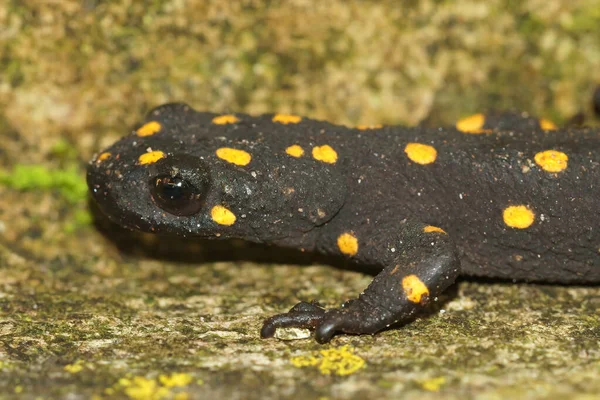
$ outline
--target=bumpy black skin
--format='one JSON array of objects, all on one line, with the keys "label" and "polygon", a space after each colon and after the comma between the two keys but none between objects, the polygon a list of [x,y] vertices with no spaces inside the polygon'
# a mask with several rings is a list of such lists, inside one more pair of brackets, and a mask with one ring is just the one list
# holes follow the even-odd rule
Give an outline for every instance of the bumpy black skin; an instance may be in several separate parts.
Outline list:
[{"label": "bumpy black skin", "polygon": [[[331,254],[343,255],[337,239],[346,232],[357,239],[358,251],[349,255],[356,262],[382,270],[360,296],[339,308],[327,311],[313,304],[301,303],[288,312],[266,320],[261,336],[271,337],[279,326],[314,327],[318,342],[328,342],[335,332],[374,333],[395,322],[405,321],[454,282],[459,274],[517,280],[573,284],[600,283],[600,131],[591,129],[542,131],[534,119],[511,114],[488,117],[485,128],[493,129],[493,133],[467,134],[452,128],[433,129],[398,127],[358,130],[307,119],[287,124],[272,122],[272,116],[251,117],[237,113],[238,122],[220,125],[211,122],[217,114],[196,112],[184,104],[167,104],[150,112],[146,120],[160,122],[160,131],[144,138],[132,133],[106,150],[110,157],[90,163],[87,182],[101,209],[114,221],[129,228],[169,235],[196,236],[207,238],[237,238]],[[149,191],[153,176],[163,173],[179,176],[202,189],[202,208],[192,216],[175,216],[160,208]],[[568,155],[568,168],[556,173],[544,171],[534,160],[535,153],[555,149]],[[509,227],[503,220],[503,210],[512,205],[526,205],[535,215],[533,223],[525,228]],[[431,145],[438,151],[434,162],[423,165],[410,160],[404,149],[409,142]],[[216,150],[225,146],[245,151],[253,157],[248,165],[238,166],[216,156]],[[216,205],[224,206],[237,217],[232,226],[220,225],[211,219],[211,209]],[[334,164],[314,159],[312,153],[314,146],[329,145],[338,155]],[[137,158],[148,150],[162,150],[167,157],[148,165],[139,165]],[[286,147],[296,144],[305,149],[302,157],[286,155]],[[429,229],[431,225],[445,230]]]}]

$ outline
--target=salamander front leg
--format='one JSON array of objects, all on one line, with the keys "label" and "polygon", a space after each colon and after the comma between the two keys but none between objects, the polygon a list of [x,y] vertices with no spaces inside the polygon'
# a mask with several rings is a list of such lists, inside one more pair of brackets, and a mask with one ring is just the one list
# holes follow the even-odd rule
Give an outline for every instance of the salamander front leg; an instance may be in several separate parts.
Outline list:
[{"label": "salamander front leg", "polygon": [[[417,223],[403,223],[397,229],[397,256],[391,257],[383,269],[359,297],[346,303],[338,308],[326,310],[313,303],[300,302],[287,313],[276,315],[265,320],[261,333],[262,338],[272,337],[278,327],[296,327],[315,329],[315,339],[320,343],[328,343],[336,332],[356,334],[373,334],[395,323],[409,320],[414,314],[423,309],[427,303],[438,296],[453,283],[459,273],[459,265],[454,246],[445,232],[439,228]],[[388,237],[381,246],[371,240],[374,248],[385,248],[390,241]]]}]

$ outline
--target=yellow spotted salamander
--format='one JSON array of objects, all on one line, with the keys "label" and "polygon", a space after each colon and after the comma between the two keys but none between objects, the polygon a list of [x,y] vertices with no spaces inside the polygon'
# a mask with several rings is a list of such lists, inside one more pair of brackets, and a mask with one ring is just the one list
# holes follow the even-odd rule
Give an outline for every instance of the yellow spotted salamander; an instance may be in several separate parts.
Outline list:
[{"label": "yellow spotted salamander", "polygon": [[210,239],[236,238],[345,257],[380,271],[363,293],[338,308],[325,310],[314,303],[300,302],[288,312],[265,320],[261,337],[271,337],[279,327],[314,328],[317,342],[328,342],[336,332],[370,335],[391,325],[409,320],[453,283],[460,274],[513,280],[573,284],[600,283],[600,130],[588,128],[573,130],[558,129],[550,122],[516,114],[474,115],[449,128],[367,127],[348,128],[292,115],[277,114],[254,117],[242,114],[221,115],[196,111],[184,104],[166,104],[151,111],[142,126],[101,153],[90,163],[87,178],[93,197],[110,219],[127,228],[166,235],[195,236]]}]

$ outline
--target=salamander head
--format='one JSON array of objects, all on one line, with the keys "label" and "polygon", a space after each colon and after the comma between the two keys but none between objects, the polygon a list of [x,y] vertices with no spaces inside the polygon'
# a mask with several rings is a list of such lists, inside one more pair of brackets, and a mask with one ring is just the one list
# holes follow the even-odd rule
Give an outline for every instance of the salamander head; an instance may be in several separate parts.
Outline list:
[{"label": "salamander head", "polygon": [[[197,112],[183,104],[169,104],[158,108],[149,113],[146,123],[130,135],[123,138],[101,153],[88,165],[87,180],[92,195],[102,210],[113,221],[128,228],[149,232],[186,236],[191,235],[213,238],[237,237],[255,241],[271,240],[305,232],[330,220],[343,204],[345,193],[343,181],[336,169],[307,158],[295,158],[278,151],[278,142],[282,135],[265,135],[265,129],[256,129],[264,121],[246,116],[218,116],[214,114]],[[236,123],[243,119],[246,123]]]}]

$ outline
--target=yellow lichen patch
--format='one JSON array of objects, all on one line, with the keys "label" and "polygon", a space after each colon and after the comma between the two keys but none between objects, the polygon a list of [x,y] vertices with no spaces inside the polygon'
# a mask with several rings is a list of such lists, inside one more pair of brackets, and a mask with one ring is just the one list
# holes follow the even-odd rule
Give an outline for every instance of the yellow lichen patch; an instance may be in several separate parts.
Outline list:
[{"label": "yellow lichen patch", "polygon": [[232,124],[238,122],[239,120],[235,115],[227,114],[228,115],[224,115],[218,116],[212,119],[212,123],[219,125]]},{"label": "yellow lichen patch", "polygon": [[510,206],[506,208],[503,212],[503,219],[505,224],[510,227],[515,228],[522,229],[527,228],[532,225],[535,219],[535,213],[526,206],[522,205],[516,206]]},{"label": "yellow lichen patch", "polygon": [[416,163],[424,165],[432,163],[436,160],[437,152],[435,148],[429,145],[418,143],[408,143],[405,148],[405,152],[410,160]]},{"label": "yellow lichen patch", "polygon": [[423,228],[423,232],[426,233],[437,232],[445,234],[447,233],[442,229],[438,227],[429,225]]},{"label": "yellow lichen patch", "polygon": [[63,369],[67,372],[68,372],[72,374],[76,374],[82,371],[84,367],[84,365],[83,361],[79,360],[75,362],[76,363],[66,365]]},{"label": "yellow lichen patch", "polygon": [[370,130],[379,129],[383,127],[383,125],[381,124],[377,124],[373,125],[358,125],[357,124],[356,129],[361,130]]},{"label": "yellow lichen patch", "polygon": [[161,130],[162,127],[160,123],[156,121],[150,121],[142,126],[136,130],[136,134],[141,137],[149,136],[153,135]]},{"label": "yellow lichen patch", "polygon": [[302,117],[296,115],[288,114],[277,114],[273,116],[272,121],[275,122],[283,124],[296,124],[300,122],[302,118]]},{"label": "yellow lichen patch", "polygon": [[348,345],[341,347],[318,351],[306,356],[298,356],[294,357],[290,360],[293,365],[298,368],[314,366],[318,368],[321,374],[327,375],[336,374],[334,375],[344,376],[352,374],[356,372],[365,366],[365,361],[359,356],[355,355]]},{"label": "yellow lichen patch", "polygon": [[358,241],[356,237],[351,233],[346,232],[338,236],[337,240],[337,244],[340,251],[344,254],[350,256],[354,256],[358,251]]},{"label": "yellow lichen patch", "polygon": [[236,217],[231,211],[224,207],[219,205],[215,205],[211,210],[211,217],[213,221],[220,225],[230,226],[234,224],[236,220]]},{"label": "yellow lichen patch", "polygon": [[187,385],[192,382],[193,378],[190,374],[184,373],[174,373],[170,375],[163,375],[165,374],[159,376],[159,381],[163,386],[168,387],[182,387]]},{"label": "yellow lichen patch", "polygon": [[302,147],[296,144],[295,144],[286,148],[285,152],[290,156],[298,158],[304,155],[304,151]]},{"label": "yellow lichen patch", "polygon": [[545,119],[540,119],[539,122],[539,124],[542,130],[556,130],[557,128],[557,126],[551,120]]},{"label": "yellow lichen patch", "polygon": [[440,390],[441,386],[445,384],[446,382],[446,378],[444,377],[438,377],[430,379],[421,382],[422,389],[433,392],[437,392]]},{"label": "yellow lichen patch", "polygon": [[545,150],[547,151],[538,152],[534,158],[536,163],[543,169],[548,172],[556,173],[562,171],[566,169],[568,164],[568,156],[564,153],[559,151],[551,150]]},{"label": "yellow lichen patch", "polygon": [[424,296],[429,296],[429,291],[426,285],[415,275],[411,274],[404,277],[402,281],[402,286],[406,296],[408,300],[414,303],[421,303]]},{"label": "yellow lichen patch", "polygon": [[484,114],[478,113],[465,118],[459,120],[456,124],[456,129],[462,132],[467,133],[473,134],[488,133],[492,131],[488,129],[482,129],[485,123],[485,118]]},{"label": "yellow lichen patch", "polygon": [[100,163],[106,160],[111,157],[111,153],[109,152],[102,152],[96,159],[96,163]]},{"label": "yellow lichen patch", "polygon": [[150,151],[152,152],[145,153],[139,156],[138,160],[138,164],[143,165],[151,164],[156,162],[161,159],[166,157],[165,153],[161,151]]},{"label": "yellow lichen patch", "polygon": [[337,152],[333,148],[328,145],[324,145],[320,146],[317,146],[312,149],[312,154],[313,158],[319,161],[332,164],[336,162],[338,157]]},{"label": "yellow lichen patch", "polygon": [[151,400],[174,399],[184,400],[189,398],[189,394],[184,392],[175,393],[171,388],[180,388],[192,383],[193,379],[191,375],[184,373],[173,373],[169,375],[162,374],[156,379],[150,379],[143,376],[128,376],[120,379],[116,384],[104,390],[105,394],[113,398],[119,392],[123,392],[128,398],[136,400]]},{"label": "yellow lichen patch", "polygon": [[223,147],[225,148],[220,148],[216,150],[216,155],[220,158],[235,165],[244,166],[250,163],[251,159],[251,155],[247,152],[243,150],[240,150],[231,148],[227,148]]}]

